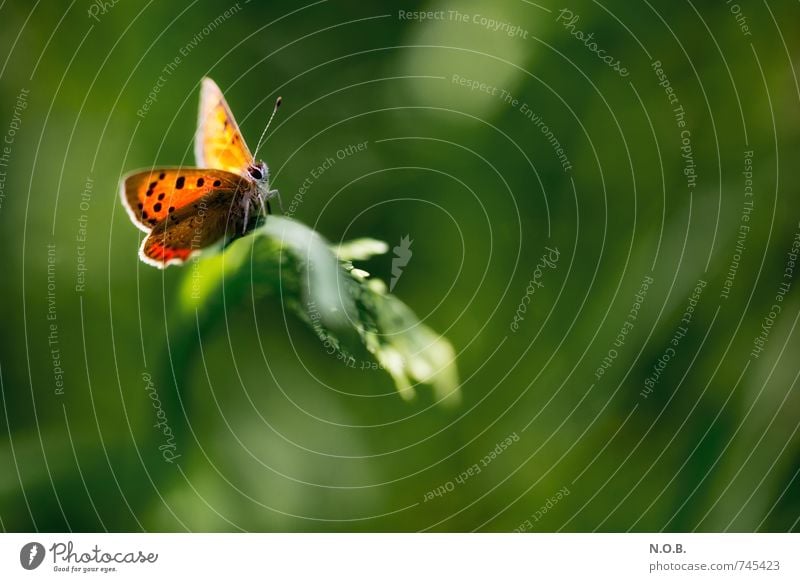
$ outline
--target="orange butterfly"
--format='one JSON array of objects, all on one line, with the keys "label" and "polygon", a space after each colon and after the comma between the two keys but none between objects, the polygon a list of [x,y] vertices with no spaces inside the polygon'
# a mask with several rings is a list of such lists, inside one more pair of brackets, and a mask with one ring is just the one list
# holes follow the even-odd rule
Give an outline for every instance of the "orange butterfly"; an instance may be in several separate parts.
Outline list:
[{"label": "orange butterfly", "polygon": [[[123,203],[134,224],[148,234],[141,246],[139,256],[145,263],[161,268],[182,263],[205,248],[221,243],[225,244],[255,228],[258,224],[259,210],[263,217],[270,212],[269,200],[278,195],[278,190],[270,189],[268,167],[263,161],[255,161],[246,144],[222,92],[213,80],[204,77],[201,88],[198,128],[195,138],[195,157],[198,168],[170,167],[133,171],[121,179],[121,195]],[[280,105],[278,97],[272,117]]]}]

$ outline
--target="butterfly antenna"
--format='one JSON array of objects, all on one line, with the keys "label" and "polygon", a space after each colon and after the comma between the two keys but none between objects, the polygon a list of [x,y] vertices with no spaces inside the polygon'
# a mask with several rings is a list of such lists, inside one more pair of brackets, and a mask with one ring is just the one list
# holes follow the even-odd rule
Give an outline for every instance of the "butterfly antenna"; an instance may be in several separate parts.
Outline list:
[{"label": "butterfly antenna", "polygon": [[279,96],[276,100],[274,108],[264,129],[260,137],[253,155],[254,160],[262,144],[264,138],[280,106],[283,98]]}]

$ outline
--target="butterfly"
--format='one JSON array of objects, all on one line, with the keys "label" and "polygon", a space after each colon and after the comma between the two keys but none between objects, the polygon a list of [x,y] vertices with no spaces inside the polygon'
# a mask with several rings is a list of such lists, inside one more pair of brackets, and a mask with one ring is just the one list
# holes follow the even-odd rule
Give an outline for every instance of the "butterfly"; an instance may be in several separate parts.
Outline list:
[{"label": "butterfly", "polygon": [[[131,172],[122,177],[120,187],[122,202],[133,223],[146,234],[139,251],[140,260],[159,268],[182,263],[207,248],[227,244],[253,230],[261,218],[270,213],[269,200],[278,195],[278,191],[270,188],[268,166],[261,160],[256,161],[250,152],[221,90],[213,80],[207,77],[202,80],[198,124],[194,146],[197,168],[183,167],[159,167]],[[272,112],[271,121],[281,102],[279,97]]]}]

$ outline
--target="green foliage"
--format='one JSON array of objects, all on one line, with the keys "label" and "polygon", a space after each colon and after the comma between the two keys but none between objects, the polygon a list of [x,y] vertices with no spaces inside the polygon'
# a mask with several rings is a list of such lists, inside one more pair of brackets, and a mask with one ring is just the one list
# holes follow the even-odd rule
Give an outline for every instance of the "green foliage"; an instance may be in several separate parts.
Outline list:
[{"label": "green foliage", "polygon": [[[19,531],[257,530],[512,531],[566,485],[571,494],[533,525],[539,531],[783,531],[800,528],[800,511],[796,316],[800,307],[797,272],[760,358],[748,356],[771,310],[798,227],[796,160],[799,149],[797,2],[738,3],[753,35],[744,35],[728,2],[685,3],[576,0],[567,7],[596,45],[624,62],[631,75],[622,79],[557,19],[562,6],[545,2],[464,0],[453,6],[440,3],[244,2],[231,18],[216,20],[232,3],[118,2],[95,21],[83,5],[4,2],[0,37],[5,43],[0,134],[16,131],[0,175],[0,237],[6,253],[0,308],[0,529]],[[221,85],[249,144],[253,147],[279,93],[285,101],[260,152],[293,217],[323,234],[334,246],[301,224],[272,215],[263,229],[184,266],[161,271],[142,264],[135,253],[142,236],[119,205],[119,175],[136,168],[191,163],[199,80],[207,74]],[[708,282],[684,339],[650,395],[640,394],[668,349],[699,279]],[[514,432],[521,438],[490,466],[441,498],[425,502],[425,494],[463,474]],[[145,373],[151,377],[181,455],[176,465],[165,462]],[[744,251],[739,253],[747,151],[752,149],[754,202]],[[390,295],[391,248],[410,235],[415,255]],[[614,345],[645,275],[655,280],[623,345]],[[531,295],[537,262],[548,245],[562,256]],[[698,179],[688,190],[681,131],[689,130]],[[64,395],[55,394],[50,325],[56,325]],[[399,19],[399,11],[447,10],[444,20]],[[473,21],[475,15],[519,27],[513,36]],[[738,266],[731,294],[719,298],[735,258]],[[670,95],[653,67],[658,62],[670,81]],[[677,126],[675,96],[683,110],[685,129]],[[598,380],[611,348],[617,357]],[[556,142],[571,163],[565,171]]]},{"label": "green foliage", "polygon": [[222,302],[214,300],[224,284],[238,281],[252,286],[252,292],[259,297],[279,298],[283,304],[311,327],[320,340],[320,349],[329,349],[347,364],[355,361],[353,342],[359,341],[393,379],[399,393],[406,400],[415,395],[413,382],[433,385],[437,401],[447,405],[457,404],[460,399],[455,353],[449,342],[420,321],[409,307],[388,292],[383,281],[370,277],[366,271],[353,267],[353,261],[364,260],[388,250],[388,244],[372,239],[360,239],[331,248],[321,235],[301,223],[285,217],[272,216],[249,235],[235,241],[221,253],[196,256],[185,269],[186,273],[180,290],[183,318],[194,319],[196,310],[203,311],[205,321],[211,322],[221,315]]}]

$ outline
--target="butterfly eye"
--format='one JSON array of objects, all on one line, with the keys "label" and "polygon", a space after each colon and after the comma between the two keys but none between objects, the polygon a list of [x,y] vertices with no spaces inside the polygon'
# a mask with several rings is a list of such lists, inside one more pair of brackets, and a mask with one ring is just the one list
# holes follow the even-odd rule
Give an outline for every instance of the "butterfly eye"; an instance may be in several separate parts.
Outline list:
[{"label": "butterfly eye", "polygon": [[263,177],[263,175],[260,169],[256,167],[251,167],[250,169],[249,167],[249,172],[252,177],[257,180],[261,180]]}]

